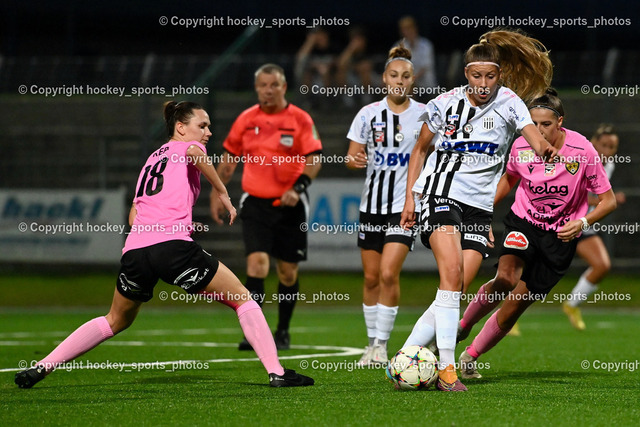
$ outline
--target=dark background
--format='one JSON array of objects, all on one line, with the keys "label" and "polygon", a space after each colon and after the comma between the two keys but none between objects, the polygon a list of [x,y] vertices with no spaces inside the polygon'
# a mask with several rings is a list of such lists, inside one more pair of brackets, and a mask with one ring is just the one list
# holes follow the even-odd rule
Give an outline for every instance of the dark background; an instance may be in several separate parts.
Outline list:
[{"label": "dark background", "polygon": [[[422,34],[433,41],[437,52],[453,48],[465,48],[488,28],[467,28],[451,25],[441,26],[441,16],[472,18],[500,16],[547,18],[587,18],[589,22],[598,17],[631,19],[631,26],[607,26],[591,29],[580,26],[547,29],[529,26],[521,28],[557,50],[597,50],[611,48],[636,49],[640,35],[638,3],[613,0],[605,2],[592,0],[569,2],[543,0],[534,2],[415,2],[399,4],[390,2],[370,1],[343,2],[328,5],[315,2],[256,1],[220,2],[198,1],[187,2],[114,0],[102,3],[86,1],[56,1],[35,0],[22,2],[3,1],[0,7],[0,54],[11,56],[38,54],[65,55],[106,55],[158,53],[185,54],[219,53],[242,32],[242,28],[222,26],[190,29],[158,24],[160,16],[192,18],[220,16],[266,18],[304,18],[309,21],[320,16],[349,19],[351,25],[364,24],[372,44],[387,46],[398,37],[397,19],[410,13],[418,20]],[[306,29],[301,26],[270,30],[248,50],[269,53],[294,53],[302,42]],[[327,27],[338,38],[346,38],[346,27]]]}]

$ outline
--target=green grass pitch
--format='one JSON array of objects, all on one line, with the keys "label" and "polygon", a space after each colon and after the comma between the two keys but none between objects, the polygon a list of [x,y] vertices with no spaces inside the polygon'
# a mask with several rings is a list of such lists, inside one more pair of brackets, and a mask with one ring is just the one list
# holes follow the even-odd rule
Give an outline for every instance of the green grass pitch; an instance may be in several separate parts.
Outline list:
[{"label": "green grass pitch", "polygon": [[[12,380],[18,365],[42,358],[73,329],[92,317],[105,314],[112,293],[113,276],[54,277],[1,277],[3,300],[0,315],[0,425],[64,424],[69,425],[362,425],[368,423],[387,425],[414,423],[433,425],[636,425],[640,415],[638,400],[640,390],[638,326],[640,315],[637,305],[639,279],[620,276],[606,280],[606,293],[627,293],[631,300],[586,305],[583,311],[588,328],[582,333],[572,330],[557,302],[538,304],[520,319],[521,337],[508,337],[482,358],[484,379],[466,381],[468,393],[441,393],[432,389],[413,392],[395,391],[381,369],[357,369],[354,365],[366,340],[360,305],[360,275],[307,274],[301,283],[309,296],[320,291],[350,295],[349,301],[301,304],[293,320],[292,342],[297,348],[280,352],[285,366],[314,377],[317,385],[305,388],[271,389],[264,368],[254,359],[254,352],[240,352],[235,348],[242,334],[234,312],[217,304],[157,300],[159,291],[173,292],[173,287],[159,285],[153,302],[143,308],[133,327],[76,360],[83,368],[60,369],[30,390],[17,389]],[[434,292],[437,277],[413,274],[403,279],[403,303],[389,347],[397,351]],[[271,326],[277,321],[276,306],[267,304],[264,311]],[[560,282],[556,296],[571,288],[575,276]],[[102,364],[103,369],[83,369],[89,364]],[[458,346],[457,355],[470,339]],[[267,294],[275,286],[267,282]]]}]

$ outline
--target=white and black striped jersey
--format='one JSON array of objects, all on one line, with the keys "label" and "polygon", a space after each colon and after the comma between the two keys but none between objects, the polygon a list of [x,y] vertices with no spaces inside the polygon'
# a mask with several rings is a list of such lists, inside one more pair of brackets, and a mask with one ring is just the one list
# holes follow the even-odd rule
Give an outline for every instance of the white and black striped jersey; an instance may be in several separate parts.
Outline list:
[{"label": "white and black striped jersey", "polygon": [[386,98],[368,105],[362,108],[354,119],[347,136],[349,140],[365,145],[369,161],[367,167],[365,184],[362,192],[360,211],[373,214],[387,214],[403,212],[406,190],[409,160],[411,152],[418,138],[422,124],[420,118],[425,112],[425,105],[410,99],[410,105],[404,112],[397,114],[390,110]]},{"label": "white and black striped jersey", "polygon": [[468,86],[461,86],[432,100],[427,104],[425,114],[421,118],[435,135],[432,141],[435,151],[431,153],[418,179],[412,189],[415,193],[428,194],[451,198],[471,206],[493,212],[493,203],[505,156],[516,131],[520,132],[526,125],[533,123],[526,105],[512,90],[500,86],[491,100],[483,105],[476,107],[471,104],[466,94]]}]

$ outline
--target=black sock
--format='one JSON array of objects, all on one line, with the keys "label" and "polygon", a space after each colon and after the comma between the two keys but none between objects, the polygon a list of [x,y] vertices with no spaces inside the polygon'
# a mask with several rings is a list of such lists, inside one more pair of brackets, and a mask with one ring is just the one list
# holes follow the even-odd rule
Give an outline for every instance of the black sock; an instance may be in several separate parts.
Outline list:
[{"label": "black sock", "polygon": [[277,330],[288,330],[290,322],[296,302],[298,298],[299,286],[298,280],[293,285],[288,287],[279,282],[278,286],[279,302],[279,320]]},{"label": "black sock", "polygon": [[248,276],[246,281],[245,286],[251,294],[253,300],[257,302],[260,307],[262,307],[265,298],[265,294],[264,283],[265,279]]}]

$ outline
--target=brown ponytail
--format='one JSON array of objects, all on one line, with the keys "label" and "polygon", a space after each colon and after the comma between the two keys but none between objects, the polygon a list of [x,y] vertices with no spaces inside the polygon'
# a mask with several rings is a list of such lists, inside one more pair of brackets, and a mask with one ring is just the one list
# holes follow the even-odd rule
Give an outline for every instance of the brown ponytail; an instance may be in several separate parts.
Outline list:
[{"label": "brown ponytail", "polygon": [[553,70],[546,47],[539,41],[526,35],[518,30],[497,29],[481,35],[479,43],[470,47],[465,54],[465,64],[478,61],[487,62],[494,62],[500,64],[501,70],[501,84],[511,89],[526,102],[543,95],[551,83]]}]

